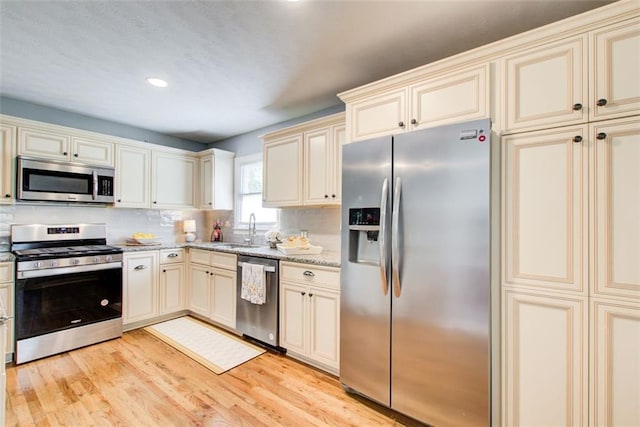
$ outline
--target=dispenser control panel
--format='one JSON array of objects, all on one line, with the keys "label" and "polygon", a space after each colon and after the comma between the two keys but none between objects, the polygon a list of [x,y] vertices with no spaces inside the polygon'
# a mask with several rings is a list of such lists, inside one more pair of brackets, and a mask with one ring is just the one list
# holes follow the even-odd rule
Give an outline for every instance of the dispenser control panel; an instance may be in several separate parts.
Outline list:
[{"label": "dispenser control panel", "polygon": [[350,208],[349,211],[349,226],[374,226],[378,227],[380,222],[380,208]]}]

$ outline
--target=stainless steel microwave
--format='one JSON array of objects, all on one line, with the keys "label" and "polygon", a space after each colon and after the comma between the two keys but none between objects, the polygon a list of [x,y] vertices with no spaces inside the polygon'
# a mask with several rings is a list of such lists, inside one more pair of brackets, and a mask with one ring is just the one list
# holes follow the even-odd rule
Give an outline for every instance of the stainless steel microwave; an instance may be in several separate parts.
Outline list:
[{"label": "stainless steel microwave", "polygon": [[19,200],[32,201],[53,201],[99,203],[114,203],[114,181],[115,169],[102,166],[81,165],[49,160],[35,159],[18,156],[17,161],[17,195]]}]

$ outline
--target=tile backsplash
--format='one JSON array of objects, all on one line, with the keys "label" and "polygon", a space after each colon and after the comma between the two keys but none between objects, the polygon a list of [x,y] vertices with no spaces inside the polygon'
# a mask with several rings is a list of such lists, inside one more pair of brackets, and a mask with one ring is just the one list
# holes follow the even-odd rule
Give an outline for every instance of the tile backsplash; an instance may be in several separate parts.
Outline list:
[{"label": "tile backsplash", "polygon": [[[10,224],[32,224],[37,223],[52,224],[107,223],[107,239],[109,244],[121,244],[128,237],[137,232],[149,232],[157,234],[163,242],[184,242],[184,234],[182,230],[182,221],[188,219],[196,219],[196,238],[203,241],[209,241],[215,219],[222,220],[225,241],[242,242],[247,235],[246,231],[233,229],[233,211],[166,210],[146,209],[124,209],[108,207],[75,206],[46,204],[19,204],[11,206],[0,206],[0,251],[9,251]],[[279,210],[279,229],[284,236],[297,235],[302,230],[306,230],[312,244],[322,246],[325,250],[340,251],[340,208],[288,208]],[[257,236],[257,243],[264,243],[264,231],[258,231]]]},{"label": "tile backsplash", "polygon": [[121,209],[109,207],[43,205],[44,204],[20,204],[0,207],[0,250],[9,250],[10,224],[33,224],[37,223],[50,224],[107,223],[107,240],[109,244],[121,244],[135,232],[149,232],[158,235],[163,242],[184,242],[184,234],[182,230],[182,221],[188,219],[195,219],[198,238],[204,231],[204,212],[196,210]]}]

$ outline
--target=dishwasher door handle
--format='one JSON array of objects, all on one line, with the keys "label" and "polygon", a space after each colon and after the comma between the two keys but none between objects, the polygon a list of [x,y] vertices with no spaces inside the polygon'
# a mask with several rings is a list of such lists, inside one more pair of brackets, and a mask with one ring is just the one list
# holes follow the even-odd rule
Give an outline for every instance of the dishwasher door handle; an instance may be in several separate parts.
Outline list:
[{"label": "dishwasher door handle", "polygon": [[[264,271],[267,272],[275,273],[276,270],[275,267],[271,266],[264,266]],[[243,262],[238,262],[238,267],[242,267]]]}]

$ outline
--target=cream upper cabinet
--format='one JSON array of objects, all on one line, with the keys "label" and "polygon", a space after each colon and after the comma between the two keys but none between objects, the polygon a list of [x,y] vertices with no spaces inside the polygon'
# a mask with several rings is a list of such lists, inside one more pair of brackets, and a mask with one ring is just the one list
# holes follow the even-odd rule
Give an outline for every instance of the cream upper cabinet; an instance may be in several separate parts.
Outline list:
[{"label": "cream upper cabinet", "polygon": [[477,67],[450,72],[434,77],[427,77],[407,82],[404,86],[387,90],[364,98],[350,101],[348,96],[344,99],[346,103],[347,123],[349,142],[393,134],[450,123],[489,117],[490,112],[489,79],[491,67],[487,64]]},{"label": "cream upper cabinet", "polygon": [[159,151],[154,151],[152,157],[151,199],[153,208],[173,209],[192,208],[196,207],[196,195],[195,190],[197,167],[197,162],[196,157]]},{"label": "cream upper cabinet", "polygon": [[587,70],[587,36],[583,35],[565,40],[531,48],[504,58],[505,91],[504,128],[505,133],[587,122],[588,91]]},{"label": "cream upper cabinet", "polygon": [[266,143],[263,148],[263,207],[297,206],[302,205],[303,153],[302,135],[295,135]]},{"label": "cream upper cabinet", "polygon": [[234,153],[214,149],[200,154],[200,167],[199,192],[200,190],[199,205],[200,209],[233,210],[234,206],[233,183],[233,165]]},{"label": "cream upper cabinet", "polygon": [[14,185],[15,177],[15,155],[16,133],[16,126],[0,124],[0,165],[3,169],[0,173],[0,204],[8,204],[13,203],[15,196],[15,189]]},{"label": "cream upper cabinet", "polygon": [[263,206],[268,207],[327,205],[339,205],[341,198],[341,148],[345,138],[344,113],[338,113],[276,131],[262,136],[264,142],[263,151]]},{"label": "cream upper cabinet", "polygon": [[109,141],[103,141],[88,138],[71,136],[67,133],[63,133],[47,130],[25,127],[18,127],[18,154],[29,157],[45,158],[64,161],[70,161],[93,165],[108,166],[114,166],[114,144]]},{"label": "cream upper cabinet", "polygon": [[364,99],[346,103],[347,127],[349,135],[349,142],[377,137],[406,131],[405,130],[407,125],[406,119],[407,101],[407,88],[403,87],[402,88],[385,91],[375,95],[369,96]]},{"label": "cream upper cabinet", "polygon": [[115,207],[138,208],[150,208],[150,202],[151,155],[151,150],[126,145],[118,144],[116,148],[116,184]]},{"label": "cream upper cabinet", "polygon": [[503,137],[503,206],[503,224],[505,285],[520,286],[571,292],[587,295],[587,275],[588,239],[587,235],[588,169],[587,126],[575,126]]},{"label": "cream upper cabinet", "polygon": [[472,69],[449,73],[442,77],[430,79],[420,83],[410,86],[409,91],[411,104],[409,122],[409,130],[437,126],[454,122],[459,122],[484,118],[490,116],[490,98],[489,89],[490,65],[486,64]]},{"label": "cream upper cabinet", "polygon": [[636,303],[618,303],[594,298],[591,308],[592,318],[590,348],[591,373],[590,378],[590,426],[605,426],[609,427],[622,426],[640,426],[640,306]]},{"label": "cream upper cabinet", "polygon": [[640,113],[640,17],[590,32],[592,82],[591,91],[590,120],[598,120]]},{"label": "cream upper cabinet", "polygon": [[592,266],[592,295],[603,297],[619,297],[640,299],[640,122],[637,117],[629,119],[620,119],[592,124],[590,128],[591,139],[592,183],[594,194],[591,198],[591,218],[593,234],[591,268]]},{"label": "cream upper cabinet", "polygon": [[326,128],[304,134],[304,184],[303,205],[340,205],[341,183],[340,179],[341,173],[341,149],[344,139],[344,126]]},{"label": "cream upper cabinet", "polygon": [[588,313],[587,298],[552,295],[506,290],[503,294],[503,307],[502,386],[502,426],[586,426],[588,418]]}]

